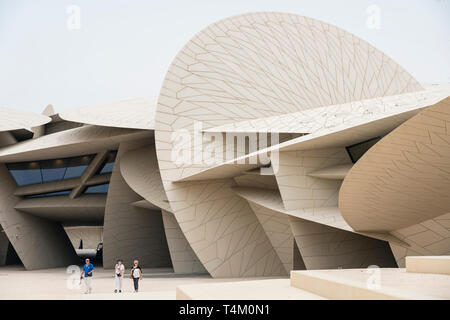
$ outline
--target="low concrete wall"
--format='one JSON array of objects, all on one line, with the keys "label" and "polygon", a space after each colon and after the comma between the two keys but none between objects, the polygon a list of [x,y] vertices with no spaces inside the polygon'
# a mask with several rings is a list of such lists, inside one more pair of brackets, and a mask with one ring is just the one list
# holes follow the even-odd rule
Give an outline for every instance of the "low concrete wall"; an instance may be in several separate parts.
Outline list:
[{"label": "low concrete wall", "polygon": [[450,275],[450,256],[410,256],[406,258],[406,271],[413,273],[422,273],[441,274]]}]

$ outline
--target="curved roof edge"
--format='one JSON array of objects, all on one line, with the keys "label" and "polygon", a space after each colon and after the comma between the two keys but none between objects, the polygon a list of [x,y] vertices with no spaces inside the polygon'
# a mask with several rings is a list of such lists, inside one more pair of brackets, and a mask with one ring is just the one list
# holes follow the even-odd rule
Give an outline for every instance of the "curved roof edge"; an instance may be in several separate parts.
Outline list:
[{"label": "curved roof edge", "polygon": [[69,121],[95,125],[113,127],[150,130],[154,130],[155,116],[157,101],[157,97],[144,97],[108,103],[86,106],[61,112],[59,115],[64,120]]},{"label": "curved roof edge", "polygon": [[3,107],[0,107],[0,132],[16,130],[29,128],[43,125],[49,123],[51,120],[51,118],[45,115],[36,114],[31,112],[20,110]]}]

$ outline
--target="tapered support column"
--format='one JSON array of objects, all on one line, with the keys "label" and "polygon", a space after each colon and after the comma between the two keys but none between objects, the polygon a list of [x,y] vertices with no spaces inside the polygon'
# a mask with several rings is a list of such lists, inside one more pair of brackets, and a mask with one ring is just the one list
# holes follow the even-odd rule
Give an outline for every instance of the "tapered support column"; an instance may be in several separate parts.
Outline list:
[{"label": "tapered support column", "polygon": [[397,267],[394,257],[387,242],[371,238],[351,232],[308,221],[294,217],[290,217],[290,221],[293,234],[305,265],[306,269],[326,269],[349,268],[365,268],[371,265],[376,265],[380,267]]},{"label": "tapered support column", "polygon": [[4,164],[0,164],[0,223],[5,233],[27,270],[46,268],[65,267],[77,263],[78,260],[74,249],[61,224],[18,211],[14,207],[20,199],[20,198],[13,195],[16,185]]},{"label": "tapered support column", "polygon": [[208,272],[203,266],[190,246],[185,237],[172,213],[162,210],[163,221],[171,258],[175,274],[176,273],[185,274],[206,273]]},{"label": "tapered support column", "polygon": [[130,142],[126,143],[121,143],[118,152],[114,169],[111,177],[105,212],[104,225],[103,250],[103,263],[105,268],[113,268],[117,259],[121,258],[127,266],[132,265],[134,259],[138,259],[142,267],[171,267],[171,262],[162,219],[160,211],[156,211],[133,206],[133,203],[142,199],[138,194],[133,191],[123,178],[120,168],[120,159],[128,151],[139,147],[139,142]]}]

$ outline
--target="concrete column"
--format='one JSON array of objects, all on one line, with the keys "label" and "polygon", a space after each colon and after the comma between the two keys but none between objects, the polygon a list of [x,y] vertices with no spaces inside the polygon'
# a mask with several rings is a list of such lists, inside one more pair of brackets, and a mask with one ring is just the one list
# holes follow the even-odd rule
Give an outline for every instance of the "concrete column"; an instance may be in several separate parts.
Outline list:
[{"label": "concrete column", "polygon": [[13,195],[16,185],[4,164],[0,164],[0,223],[4,230],[6,235],[23,263],[26,269],[31,270],[36,269],[62,267],[77,263],[78,260],[74,249],[61,224],[18,211],[14,207],[21,199]]},{"label": "concrete column", "polygon": [[162,214],[164,226],[173,266],[175,273],[184,274],[197,274],[201,273],[204,274],[208,273],[199,260],[187,241],[176,220],[176,219],[172,213],[164,210],[162,210]]},{"label": "concrete column", "polygon": [[[114,169],[111,177],[105,212],[104,225],[103,248],[103,262],[104,268],[113,268],[118,258],[123,259],[124,263],[127,267],[131,266],[134,259],[139,260],[142,267],[172,267],[171,262],[168,245],[165,235],[161,212],[133,206],[132,203],[143,199],[130,188],[124,179],[120,171],[120,158],[126,152],[143,145],[138,142],[127,142],[120,144]],[[148,143],[148,139],[144,142]]]}]

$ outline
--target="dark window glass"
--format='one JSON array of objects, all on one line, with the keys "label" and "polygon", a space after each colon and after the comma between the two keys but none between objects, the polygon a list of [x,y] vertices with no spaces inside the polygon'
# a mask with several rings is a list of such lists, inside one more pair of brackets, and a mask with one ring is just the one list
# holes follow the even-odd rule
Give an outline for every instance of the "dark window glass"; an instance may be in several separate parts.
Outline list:
[{"label": "dark window glass", "polygon": [[105,194],[108,192],[109,184],[110,183],[105,183],[107,184],[103,184],[91,186],[87,187],[84,192],[86,194]]},{"label": "dark window glass", "polygon": [[43,182],[50,182],[63,180],[65,171],[66,171],[67,164],[69,161],[65,159],[59,159],[55,160],[50,160],[40,161],[40,163],[42,174],[42,178]]},{"label": "dark window glass", "polygon": [[72,190],[64,190],[62,191],[52,192],[39,194],[31,195],[27,195],[23,197],[25,198],[37,198],[48,197],[62,195],[69,195],[71,191]]},{"label": "dark window glass", "polygon": [[7,164],[7,167],[18,186],[22,186],[63,180],[68,179],[81,177],[92,160],[94,155],[88,155],[79,157],[71,158],[38,161],[22,163],[17,163]]},{"label": "dark window glass", "polygon": [[99,170],[99,174],[112,173],[115,163],[115,161],[117,153],[116,151],[112,151],[110,152],[109,152],[105,161],[100,171]]},{"label": "dark window glass", "polygon": [[65,171],[66,171],[66,168],[56,168],[54,169],[42,169],[42,172],[43,182],[50,182],[63,180]]},{"label": "dark window glass", "polygon": [[27,163],[21,163],[7,164],[7,168],[9,169],[10,173],[16,182],[17,186],[22,186],[42,183],[42,177],[39,162],[29,162]]},{"label": "dark window glass", "polygon": [[100,174],[111,173],[112,173],[115,163],[116,162],[108,162],[110,163],[106,163],[100,172]]},{"label": "dark window glass", "polygon": [[80,166],[68,167],[65,172],[64,179],[78,178],[82,176],[86,169],[87,169],[88,165],[84,165],[86,166]]},{"label": "dark window glass", "polygon": [[94,156],[84,156],[80,157],[74,158],[71,159],[64,176],[64,179],[68,179],[81,177],[85,171],[92,160]]},{"label": "dark window glass", "polygon": [[378,137],[377,137],[372,139],[346,147],[348,153],[350,157],[352,162],[355,163],[374,145],[382,138]]}]

